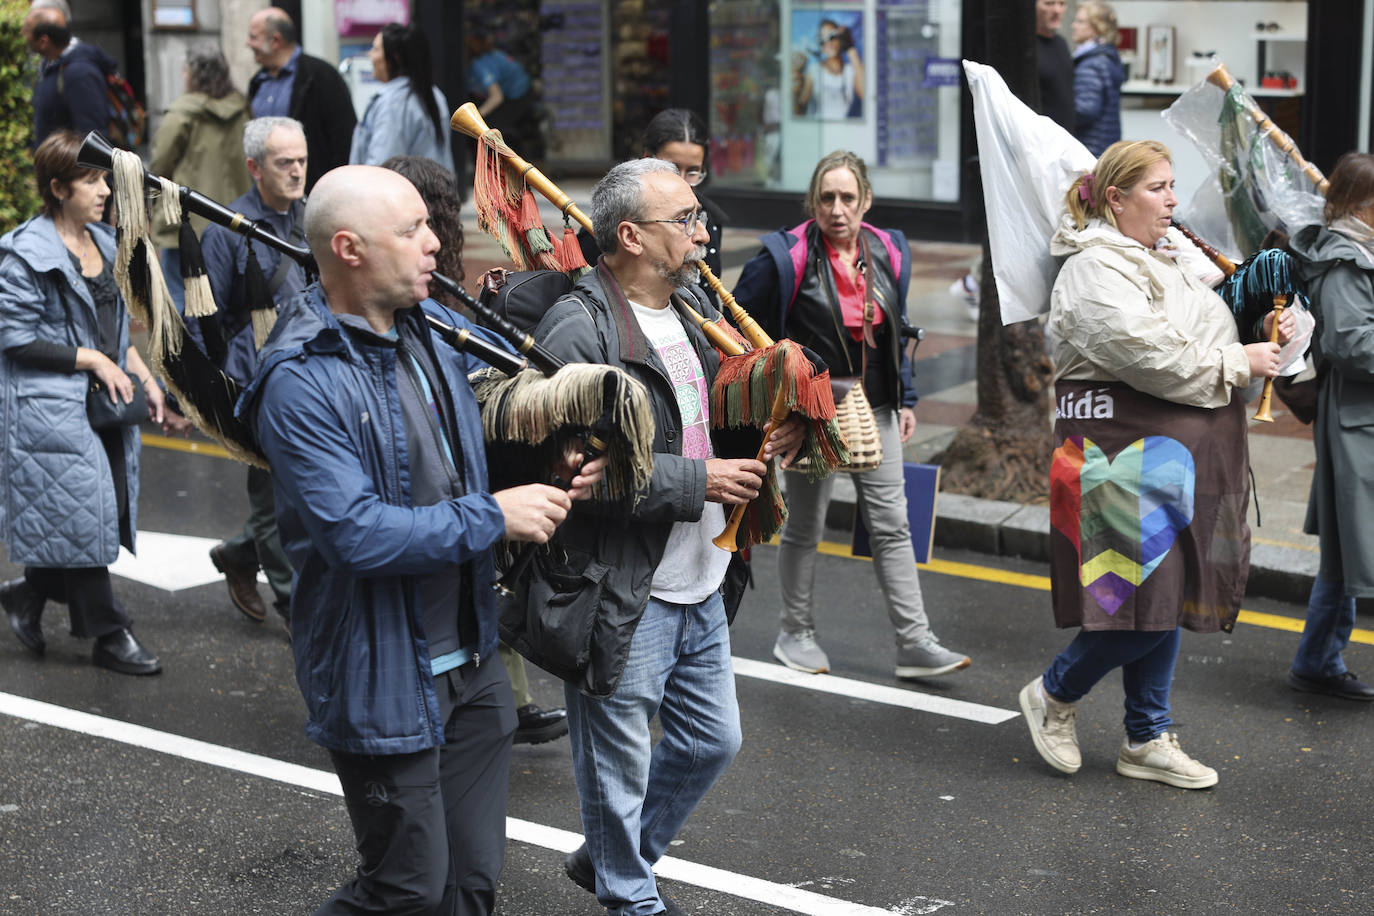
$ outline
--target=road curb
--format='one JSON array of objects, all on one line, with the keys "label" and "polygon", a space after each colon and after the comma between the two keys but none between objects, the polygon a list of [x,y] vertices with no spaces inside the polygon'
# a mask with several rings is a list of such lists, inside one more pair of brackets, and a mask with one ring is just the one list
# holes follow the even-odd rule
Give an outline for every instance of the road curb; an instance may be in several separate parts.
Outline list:
[{"label": "road curb", "polygon": [[[935,540],[937,547],[975,551],[993,556],[1004,556],[1048,563],[1050,550],[1049,506],[1021,504],[941,492],[938,501]],[[1247,597],[1263,597],[1306,605],[1321,556],[1315,551],[1272,544],[1254,543],[1251,550],[1251,561],[1246,593]],[[842,531],[852,530],[856,499],[852,482],[846,474],[837,475],[826,520],[827,527]]]}]

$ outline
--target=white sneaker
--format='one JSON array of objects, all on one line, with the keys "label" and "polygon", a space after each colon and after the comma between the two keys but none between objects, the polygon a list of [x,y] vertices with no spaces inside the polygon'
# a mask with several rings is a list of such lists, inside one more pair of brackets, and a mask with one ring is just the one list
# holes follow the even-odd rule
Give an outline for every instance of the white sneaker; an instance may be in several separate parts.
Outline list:
[{"label": "white sneaker", "polygon": [[1161,782],[1181,788],[1197,789],[1215,786],[1220,778],[1215,770],[1193,759],[1181,750],[1176,734],[1166,732],[1136,749],[1131,749],[1129,739],[1123,740],[1116,767],[1118,773],[1128,777]]},{"label": "white sneaker", "polygon": [[1019,702],[1036,748],[1043,759],[1055,769],[1067,774],[1073,774],[1081,768],[1081,757],[1076,736],[1076,704],[1060,702],[1044,692],[1040,676],[1020,690]]},{"label": "white sneaker", "polygon": [[785,632],[780,633],[773,649],[773,654],[776,659],[790,669],[802,672],[815,674],[829,672],[828,658],[816,641],[814,630],[806,629],[793,634]]},{"label": "white sneaker", "polygon": [[942,646],[933,638],[928,638],[923,642],[910,646],[897,648],[895,676],[900,679],[933,677],[968,668],[972,660],[964,654],[950,650]]}]

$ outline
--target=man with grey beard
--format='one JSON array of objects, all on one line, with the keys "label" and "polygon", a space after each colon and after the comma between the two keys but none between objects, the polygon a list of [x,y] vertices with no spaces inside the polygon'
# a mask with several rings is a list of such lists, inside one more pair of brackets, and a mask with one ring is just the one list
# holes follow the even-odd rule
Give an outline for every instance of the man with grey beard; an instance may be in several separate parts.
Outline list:
[{"label": "man with grey beard", "polygon": [[[513,648],[564,679],[573,759],[586,843],[565,860],[565,871],[615,916],[682,912],[658,889],[651,868],[735,755],[741,740],[727,625],[739,600],[744,561],[711,543],[725,527],[725,506],[748,502],[758,495],[767,466],[754,458],[719,457],[758,454],[758,431],[728,434],[710,427],[709,395],[720,357],[680,306],[684,302],[710,319],[718,315],[695,282],[709,236],[695,195],[672,163],[644,157],[618,165],[593,189],[590,210],[602,256],[595,268],[545,314],[534,336],[565,361],[618,365],[647,387],[655,426],[652,479],[631,507],[608,506],[593,500],[571,511],[533,573],[502,613],[502,635]],[[803,423],[793,416],[770,435],[765,455],[790,464],[803,440]],[[664,738],[653,747],[649,723],[658,715]]]}]

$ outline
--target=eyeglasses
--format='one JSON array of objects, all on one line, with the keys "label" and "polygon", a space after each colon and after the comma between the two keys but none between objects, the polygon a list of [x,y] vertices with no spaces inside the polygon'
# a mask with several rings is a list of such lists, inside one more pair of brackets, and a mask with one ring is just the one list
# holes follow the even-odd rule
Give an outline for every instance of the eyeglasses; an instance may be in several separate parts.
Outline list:
[{"label": "eyeglasses", "polygon": [[706,214],[704,210],[696,210],[684,217],[671,219],[642,219],[629,221],[637,224],[652,223],[664,223],[677,224],[682,228],[685,235],[690,239],[694,234],[698,226],[706,226]]},{"label": "eyeglasses", "polygon": [[691,168],[684,170],[679,168],[679,172],[689,186],[696,186],[702,182],[707,176],[707,171],[703,168]]}]

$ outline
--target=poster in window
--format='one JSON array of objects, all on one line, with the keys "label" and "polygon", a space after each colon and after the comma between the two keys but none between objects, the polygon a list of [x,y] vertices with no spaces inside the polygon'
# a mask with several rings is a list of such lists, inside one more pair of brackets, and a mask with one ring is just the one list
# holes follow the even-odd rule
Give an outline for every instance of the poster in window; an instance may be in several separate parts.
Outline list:
[{"label": "poster in window", "polygon": [[1147,29],[1147,68],[1148,78],[1155,83],[1172,83],[1174,79],[1175,50],[1174,27],[1169,25],[1149,25]]},{"label": "poster in window", "polygon": [[792,113],[795,118],[831,121],[863,118],[863,10],[836,11],[813,9],[794,9],[792,16]]}]

